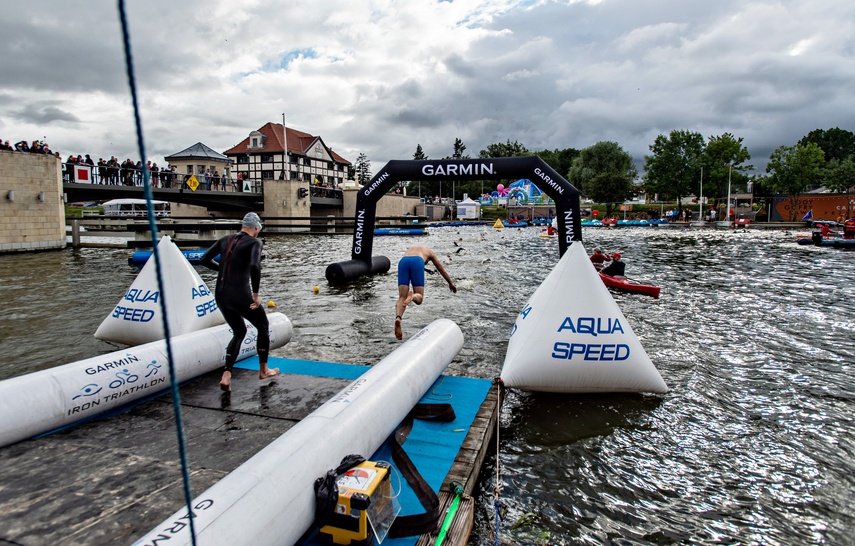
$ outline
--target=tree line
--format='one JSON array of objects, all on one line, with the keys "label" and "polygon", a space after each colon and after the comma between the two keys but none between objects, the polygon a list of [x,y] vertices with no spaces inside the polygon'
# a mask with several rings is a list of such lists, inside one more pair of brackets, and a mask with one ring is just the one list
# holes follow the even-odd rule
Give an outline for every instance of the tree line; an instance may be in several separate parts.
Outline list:
[{"label": "tree line", "polygon": [[[795,206],[804,191],[822,185],[837,193],[848,193],[855,180],[855,134],[845,129],[815,129],[791,146],[781,145],[771,155],[764,175],[748,175],[755,167],[747,163],[752,158],[742,138],[729,133],[705,138],[700,133],[686,130],[673,130],[667,135],[660,134],[649,147],[651,154],[644,156],[644,174],[640,177],[633,158],[616,142],[602,141],[582,150],[572,148],[531,151],[517,141],[491,144],[477,155],[481,159],[536,155],[561,174],[586,197],[605,205],[607,217],[620,204],[640,193],[655,195],[660,201],[675,202],[682,211],[684,199],[690,196],[707,195],[715,202],[727,193],[728,183],[737,192],[745,192],[751,183],[755,197],[767,198],[774,194],[787,194]],[[463,194],[478,195],[485,193],[484,181],[445,182],[434,180],[403,183],[409,195],[461,198]],[[355,163],[353,175],[360,184],[366,184],[372,177],[370,162],[363,152]],[[471,159],[462,140],[456,137],[451,155],[441,159]],[[412,159],[417,160],[430,159],[418,143]],[[486,193],[491,193],[495,181],[488,181]]]}]

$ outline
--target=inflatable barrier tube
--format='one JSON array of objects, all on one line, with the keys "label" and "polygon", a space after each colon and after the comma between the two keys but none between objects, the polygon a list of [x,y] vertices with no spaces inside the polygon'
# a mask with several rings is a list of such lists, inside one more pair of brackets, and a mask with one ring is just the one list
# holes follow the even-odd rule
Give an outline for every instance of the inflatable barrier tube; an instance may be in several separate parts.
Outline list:
[{"label": "inflatable barrier tube", "polygon": [[379,228],[374,230],[374,235],[422,235],[426,234],[425,229],[421,228]]},{"label": "inflatable barrier tube", "polygon": [[[293,545],[314,522],[315,501],[314,480],[339,465],[344,455],[359,454],[368,457],[375,453],[441,374],[462,347],[463,336],[459,326],[447,319],[439,319],[430,324],[265,448],[191,502],[198,545]],[[140,546],[167,543],[172,546],[192,544],[185,506],[134,544]]]},{"label": "inflatable barrier tube", "polygon": [[[136,251],[127,259],[130,266],[143,267],[154,252],[150,251]],[[179,252],[192,264],[198,264],[205,253],[207,249],[183,249]],[[219,254],[214,259],[219,262]]]},{"label": "inflatable barrier tube", "polygon": [[[166,346],[164,339],[146,344],[9,379],[0,382],[0,415],[7,416],[0,424],[0,447],[83,421],[141,398],[150,396],[170,387]],[[226,348],[232,336],[227,324],[172,337],[172,349],[177,379],[182,382],[223,366]],[[276,349],[291,341],[292,323],[283,313],[270,313],[268,317],[270,324],[270,349]],[[247,324],[248,331],[239,360],[256,354],[254,326]]]},{"label": "inflatable barrier tube", "polygon": [[328,266],[325,273],[326,278],[331,284],[338,285],[345,284],[362,276],[371,275],[388,272],[391,266],[389,259],[384,256],[373,256],[371,263],[361,260],[351,260],[333,263]]}]

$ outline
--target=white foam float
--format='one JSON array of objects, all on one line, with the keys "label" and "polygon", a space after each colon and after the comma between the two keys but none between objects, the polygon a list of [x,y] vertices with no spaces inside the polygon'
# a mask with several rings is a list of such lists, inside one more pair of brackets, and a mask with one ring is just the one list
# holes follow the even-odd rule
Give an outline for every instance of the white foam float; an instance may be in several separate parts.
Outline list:
[{"label": "white foam float", "polygon": [[[163,277],[170,336],[175,336],[215,326],[225,322],[217,306],[213,293],[170,237],[164,234],[157,247]],[[147,261],[135,280],[108,316],[102,321],[95,334],[95,338],[127,345],[138,345],[165,338],[160,300],[162,296],[158,286],[155,259]]]},{"label": "white foam float", "polygon": [[[165,339],[9,379],[0,382],[0,415],[5,416],[0,422],[0,446],[8,445],[89,418],[168,388],[171,384],[168,369],[168,362]],[[224,366],[226,349],[232,337],[231,329],[226,324],[172,338],[172,350],[177,379],[179,383]],[[270,313],[269,317],[270,349],[282,347],[291,340],[292,324],[283,313]],[[248,331],[238,358],[242,359],[256,354],[257,329],[247,322]]]},{"label": "white foam float", "polygon": [[[438,319],[427,326],[283,435],[192,501],[197,544],[238,546],[293,545],[313,523],[315,506],[314,480],[339,465],[344,456],[351,454],[373,455],[441,374],[463,345],[463,335],[458,326],[448,319]],[[185,506],[137,542],[137,546],[158,544],[185,545],[192,543],[188,521],[188,512]]]},{"label": "white foam float", "polygon": [[581,242],[574,242],[552,271],[534,293],[515,321],[500,378],[506,386],[535,391],[571,393],[615,392],[643,392],[666,393],[667,386],[634,333],[631,326],[593,267]]}]

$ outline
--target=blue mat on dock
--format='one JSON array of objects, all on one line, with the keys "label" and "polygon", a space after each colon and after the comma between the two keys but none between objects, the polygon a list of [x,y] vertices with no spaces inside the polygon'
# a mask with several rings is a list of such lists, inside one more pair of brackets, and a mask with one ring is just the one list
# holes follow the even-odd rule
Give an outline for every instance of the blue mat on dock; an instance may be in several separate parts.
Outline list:
[{"label": "blue mat on dock", "polygon": [[[444,481],[491,386],[490,380],[453,376],[441,376],[430,388],[420,402],[427,404],[450,403],[457,417],[452,422],[444,423],[415,420],[411,433],[404,444],[404,448],[421,474],[434,491],[438,492]],[[354,380],[368,370],[369,366],[270,357],[270,367],[277,367],[283,373]],[[402,487],[399,497],[402,507],[401,516],[422,513],[424,510],[413,491],[399,473],[393,471],[392,482],[393,488]],[[368,460],[392,462],[391,449],[385,444]],[[395,546],[415,545],[419,537],[406,537],[397,539],[387,539],[382,544]],[[257,356],[236,363],[236,367],[255,370],[259,368]],[[316,532],[299,544],[303,546],[330,544],[319,539]]]}]

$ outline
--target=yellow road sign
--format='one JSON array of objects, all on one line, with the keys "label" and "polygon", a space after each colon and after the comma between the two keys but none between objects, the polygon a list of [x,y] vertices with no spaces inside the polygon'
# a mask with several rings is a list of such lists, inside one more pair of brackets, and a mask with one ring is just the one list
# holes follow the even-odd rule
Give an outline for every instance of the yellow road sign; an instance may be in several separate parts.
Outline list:
[{"label": "yellow road sign", "polygon": [[199,184],[199,182],[195,176],[196,175],[191,175],[191,176],[186,182],[187,186],[193,191],[194,191],[198,188]]}]

